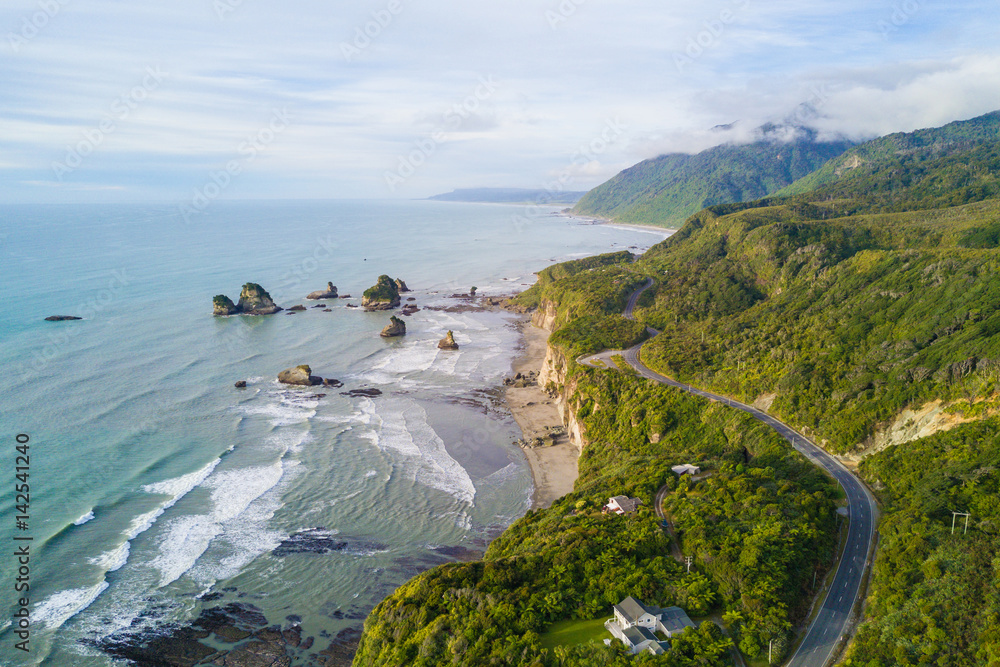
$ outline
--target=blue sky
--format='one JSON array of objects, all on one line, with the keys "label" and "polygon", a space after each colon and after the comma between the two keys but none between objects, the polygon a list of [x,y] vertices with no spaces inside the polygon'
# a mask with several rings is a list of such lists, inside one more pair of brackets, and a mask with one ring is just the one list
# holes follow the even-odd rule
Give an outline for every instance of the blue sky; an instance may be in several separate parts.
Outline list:
[{"label": "blue sky", "polygon": [[[668,151],[695,151],[723,141],[744,139],[760,123],[787,118],[806,102],[816,113],[801,117],[823,132],[860,138],[942,124],[1000,108],[1000,48],[995,33],[1000,7],[994,0],[805,1],[777,0],[509,0],[505,2],[421,0],[342,2],[251,0],[6,0],[0,14],[0,201],[121,201],[211,198],[414,198],[476,185],[586,190],[636,162]],[[739,121],[731,132],[711,131],[711,127]]]}]

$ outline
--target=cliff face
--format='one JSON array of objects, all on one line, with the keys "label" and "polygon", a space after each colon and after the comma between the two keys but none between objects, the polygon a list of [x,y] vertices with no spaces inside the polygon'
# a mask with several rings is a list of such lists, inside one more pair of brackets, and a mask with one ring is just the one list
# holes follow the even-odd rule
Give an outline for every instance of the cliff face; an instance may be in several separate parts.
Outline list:
[{"label": "cliff face", "polygon": [[[582,452],[588,443],[584,431],[583,425],[578,419],[571,399],[576,390],[576,383],[572,380],[567,381],[568,362],[560,350],[548,343],[545,357],[539,374],[538,385],[554,396],[554,401],[570,441]],[[551,323],[555,318],[555,305],[548,302],[532,315],[532,323],[550,332]],[[543,326],[547,322],[550,326]]]}]

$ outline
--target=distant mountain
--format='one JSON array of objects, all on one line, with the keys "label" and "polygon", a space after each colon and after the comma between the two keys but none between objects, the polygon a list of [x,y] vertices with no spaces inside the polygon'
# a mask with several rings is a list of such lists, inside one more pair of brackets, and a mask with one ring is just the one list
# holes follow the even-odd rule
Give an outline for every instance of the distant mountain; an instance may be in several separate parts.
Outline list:
[{"label": "distant mountain", "polygon": [[515,188],[472,188],[470,189],[457,189],[449,193],[436,195],[428,198],[429,200],[442,201],[488,203],[532,203],[537,204],[570,205],[574,204],[586,193],[582,191],[576,192],[551,192],[547,190],[539,190]]},{"label": "distant mountain", "polygon": [[601,216],[620,222],[679,227],[689,216],[708,206],[759,199],[777,191],[812,172],[855,144],[846,140],[819,143],[812,131],[798,130],[799,139],[787,142],[776,139],[791,128],[765,126],[757,130],[762,140],[744,145],[721,145],[694,155],[670,154],[641,162],[587,193],[574,208],[574,213]]}]

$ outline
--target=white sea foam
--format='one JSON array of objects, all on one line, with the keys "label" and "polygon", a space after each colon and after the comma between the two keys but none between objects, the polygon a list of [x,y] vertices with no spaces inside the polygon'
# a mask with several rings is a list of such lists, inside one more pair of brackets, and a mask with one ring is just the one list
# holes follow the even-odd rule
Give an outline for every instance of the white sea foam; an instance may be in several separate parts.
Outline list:
[{"label": "white sea foam", "polygon": [[379,473],[375,470],[369,470],[365,475],[366,478],[368,478],[376,476]]},{"label": "white sea foam", "polygon": [[130,541],[125,541],[115,548],[104,553],[97,557],[87,559],[91,564],[98,565],[105,573],[119,570],[126,564],[130,553]]},{"label": "white sea foam", "polygon": [[409,399],[389,399],[380,401],[378,411],[374,401],[367,399],[361,406],[368,416],[368,423],[372,425],[377,436],[377,445],[384,450],[391,450],[401,455],[408,465],[408,474],[414,481],[450,494],[463,503],[472,504],[475,496],[475,487],[466,470],[447,453],[443,442],[427,422],[427,414],[420,405]]},{"label": "white sea foam", "polygon": [[94,519],[95,518],[95,514],[93,510],[91,510],[83,515],[73,522],[73,525],[82,525]]},{"label": "white sea foam", "polygon": [[208,514],[179,517],[169,522],[159,543],[159,553],[149,564],[160,572],[160,587],[165,586],[178,579],[193,566],[208,548],[213,539],[223,532],[223,523],[237,517],[249,507],[251,503],[275,486],[281,478],[284,467],[279,459],[272,465],[221,471],[215,474],[205,482],[204,487],[212,489],[211,497],[214,509]]},{"label": "white sea foam", "polygon": [[38,604],[33,611],[32,617],[33,623],[55,629],[63,625],[67,620],[85,609],[97,599],[102,592],[108,588],[109,584],[103,580],[101,583],[89,588],[82,588],[63,590],[50,596]]}]

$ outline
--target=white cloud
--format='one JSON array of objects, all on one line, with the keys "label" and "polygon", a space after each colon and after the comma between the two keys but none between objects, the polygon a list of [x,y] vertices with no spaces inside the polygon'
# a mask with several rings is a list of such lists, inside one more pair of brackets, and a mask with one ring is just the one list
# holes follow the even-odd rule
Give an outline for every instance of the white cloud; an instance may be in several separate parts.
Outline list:
[{"label": "white cloud", "polygon": [[[893,22],[894,7],[860,0],[771,0],[577,2],[574,10],[553,25],[549,13],[568,5],[552,0],[515,0],[506,4],[400,0],[400,8],[349,61],[340,48],[385,13],[389,0],[369,0],[345,6],[310,0],[289,5],[272,0],[246,0],[220,18],[210,0],[177,0],[171,3],[96,1],[67,4],[15,52],[11,47],[0,65],[0,168],[5,176],[0,199],[18,199],[20,181],[51,181],[51,164],[110,114],[111,106],[142,82],[147,67],[160,67],[170,75],[124,118],[88,158],[52,195],[84,184],[168,197],[182,196],[222,162],[277,109],[287,108],[294,121],[240,179],[228,192],[282,197],[389,196],[382,175],[421,140],[441,128],[439,147],[394,196],[422,196],[470,185],[535,186],[568,172],[576,190],[591,187],[627,165],[669,150],[696,151],[724,140],[748,140],[759,123],[784,118],[807,100],[819,110],[818,129],[859,137],[940,124],[1000,107],[1000,49],[991,33],[999,8],[982,0],[956,0],[944,11],[918,0],[919,9]],[[0,12],[0,21],[14,36],[39,8],[36,1],[11,0]],[[628,129],[594,159],[573,158],[616,117]],[[700,39],[703,51],[680,71],[674,57]],[[482,77],[495,79],[497,88],[482,99],[474,98]],[[447,114],[471,98],[476,102],[455,125]],[[712,132],[712,126],[741,121],[727,133]]]}]

